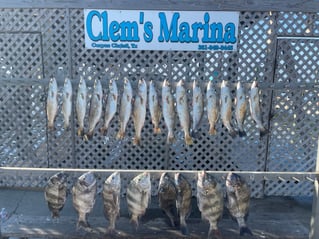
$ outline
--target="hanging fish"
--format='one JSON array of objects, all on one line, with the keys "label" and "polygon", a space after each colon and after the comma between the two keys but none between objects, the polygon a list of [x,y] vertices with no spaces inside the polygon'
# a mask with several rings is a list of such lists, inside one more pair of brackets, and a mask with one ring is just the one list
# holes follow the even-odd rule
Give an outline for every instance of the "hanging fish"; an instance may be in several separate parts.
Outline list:
[{"label": "hanging fish", "polygon": [[183,81],[181,80],[177,83],[176,90],[176,103],[177,113],[179,120],[181,126],[184,132],[184,138],[186,145],[191,145],[193,142],[189,132],[190,124],[189,114],[187,98],[186,90],[185,90]]},{"label": "hanging fish", "polygon": [[86,83],[83,77],[81,75],[78,87],[76,103],[77,120],[78,124],[78,130],[77,132],[78,136],[82,136],[83,135],[84,127],[84,119],[86,114],[87,100],[87,88]]},{"label": "hanging fish", "polygon": [[116,80],[110,80],[109,83],[109,90],[107,99],[105,112],[104,117],[104,123],[103,127],[101,127],[100,131],[102,134],[106,134],[108,128],[110,123],[114,117],[116,113],[117,109],[118,94],[118,90],[116,82]]},{"label": "hanging fish", "polygon": [[115,224],[116,220],[120,213],[120,200],[121,182],[120,173],[118,172],[113,172],[105,181],[103,186],[103,190],[102,197],[103,195],[104,214],[106,218],[107,218],[109,222],[108,233],[113,234],[115,233]]},{"label": "hanging fish", "polygon": [[57,83],[55,78],[51,78],[49,84],[47,100],[47,108],[46,106],[47,111],[48,129],[50,130],[54,130],[54,122],[57,114],[58,108],[58,101],[57,97],[58,93],[58,88]]},{"label": "hanging fish", "polygon": [[94,83],[94,87],[93,92],[91,99],[90,105],[89,116],[89,127],[86,136],[87,139],[92,139],[94,132],[94,130],[100,119],[102,114],[102,99],[103,95],[102,86],[100,80],[96,79]]},{"label": "hanging fish", "polygon": [[118,133],[117,134],[117,139],[123,139],[125,135],[126,127],[130,117],[132,109],[132,102],[133,92],[131,84],[129,80],[128,79],[124,79],[124,88],[123,93],[121,99],[121,103],[119,115],[120,123],[120,128]]},{"label": "hanging fish", "polygon": [[154,83],[152,79],[149,84],[149,108],[152,122],[153,126],[153,132],[154,134],[158,134],[161,133],[161,129],[160,129],[159,125],[161,117],[161,111],[158,96],[155,83]]},{"label": "hanging fish", "polygon": [[234,137],[236,136],[236,132],[233,128],[231,124],[232,112],[232,102],[231,93],[229,88],[227,85],[227,81],[223,80],[221,84],[221,94],[220,98],[221,112],[221,117],[223,124],[226,128],[231,136]]},{"label": "hanging fish", "polygon": [[191,210],[191,202],[192,192],[191,185],[184,176],[180,173],[176,173],[175,176],[175,183],[177,191],[176,207],[179,215],[180,221],[180,225],[181,231],[183,235],[188,235],[189,233],[188,228],[186,222],[186,217],[187,219],[190,214]]},{"label": "hanging fish", "polygon": [[207,101],[207,114],[210,127],[209,128],[209,134],[214,135],[216,134],[216,124],[218,120],[219,114],[219,107],[218,103],[217,96],[215,89],[214,89],[212,81],[209,81],[207,85],[206,99]]},{"label": "hanging fish", "polygon": [[246,115],[247,105],[246,97],[244,88],[240,82],[237,83],[236,93],[235,106],[236,104],[235,113],[237,123],[239,136],[242,137],[246,136],[246,134],[243,127]]},{"label": "hanging fish", "polygon": [[210,226],[207,239],[214,238],[222,239],[220,232],[219,232],[217,223],[221,219],[223,212],[224,201],[223,194],[221,187],[213,176],[208,174],[204,171],[200,171],[202,172],[198,172],[197,189],[197,197],[198,207],[201,213],[203,219],[207,220],[209,222]]},{"label": "hanging fish", "polygon": [[127,201],[128,209],[131,215],[131,221],[135,226],[136,230],[138,229],[139,223],[139,218],[143,215],[144,215],[148,206],[150,201],[151,191],[151,186],[150,173],[146,172],[145,172],[138,175],[130,181],[130,182],[127,187],[127,192],[126,197]]},{"label": "hanging fish", "polygon": [[172,144],[175,140],[174,132],[175,122],[175,117],[174,102],[173,97],[171,93],[171,89],[168,81],[164,80],[162,87],[162,98],[163,116],[165,124],[168,130],[167,140],[167,144]]},{"label": "hanging fish", "polygon": [[63,90],[63,96],[62,109],[62,113],[64,117],[64,128],[67,129],[69,128],[70,122],[70,118],[72,111],[72,86],[71,82],[69,78],[65,78],[65,80]]},{"label": "hanging fish", "polygon": [[194,80],[193,84],[193,88],[192,107],[193,107],[192,114],[193,121],[192,128],[192,134],[193,138],[195,136],[202,118],[203,113],[204,109],[204,105],[202,92],[201,88],[199,84],[197,84],[196,80]]},{"label": "hanging fish", "polygon": [[67,180],[66,182],[67,176],[62,172],[60,172],[50,177],[45,187],[44,192],[45,199],[52,214],[51,213],[52,218],[59,218],[60,211],[62,210],[66,201],[67,193]]},{"label": "hanging fish", "polygon": [[248,215],[250,200],[250,190],[247,184],[243,178],[237,174],[230,172],[226,178],[226,197],[227,201],[226,205],[232,217],[236,219],[240,229],[240,235],[244,235],[246,233],[252,235],[251,230],[247,227],[246,223],[246,219]]},{"label": "hanging fish", "polygon": [[134,101],[133,118],[134,127],[135,131],[135,136],[133,142],[134,145],[140,145],[141,141],[141,132],[145,122],[146,113],[147,93],[147,87],[146,83],[143,78],[142,80],[139,80],[138,85],[138,91]]},{"label": "hanging fish", "polygon": [[249,98],[250,105],[250,109],[251,115],[253,119],[256,123],[258,128],[259,128],[260,133],[260,137],[262,137],[268,133],[267,129],[263,126],[261,112],[260,106],[260,102],[259,91],[257,81],[253,81],[252,86],[251,84],[250,99]]}]

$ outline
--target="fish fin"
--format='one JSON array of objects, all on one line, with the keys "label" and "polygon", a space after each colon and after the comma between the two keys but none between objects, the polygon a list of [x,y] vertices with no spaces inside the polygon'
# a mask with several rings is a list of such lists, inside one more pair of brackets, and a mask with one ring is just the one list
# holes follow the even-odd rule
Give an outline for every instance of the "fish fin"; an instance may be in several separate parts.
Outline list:
[{"label": "fish fin", "polygon": [[209,229],[208,235],[207,239],[221,239],[223,238],[219,230],[217,229]]},{"label": "fish fin", "polygon": [[186,135],[185,137],[185,141],[186,145],[192,145],[193,143],[192,137],[190,135]]},{"label": "fish fin", "polygon": [[135,136],[133,140],[133,145],[138,146],[139,146],[141,142],[141,138],[136,136]]},{"label": "fish fin", "polygon": [[181,233],[184,235],[189,235],[189,232],[188,228],[186,224],[184,225],[181,224],[180,227]]},{"label": "fish fin", "polygon": [[240,130],[238,131],[239,137],[243,137],[247,136],[246,132],[242,130]]},{"label": "fish fin", "polygon": [[245,234],[253,235],[251,231],[247,226],[242,226],[244,227],[240,227],[240,236],[243,236]]},{"label": "fish fin", "polygon": [[161,129],[158,127],[154,127],[153,132],[155,134],[160,134],[161,133]]},{"label": "fish fin", "polygon": [[210,126],[209,130],[209,134],[212,135],[216,135],[217,132],[215,127]]}]

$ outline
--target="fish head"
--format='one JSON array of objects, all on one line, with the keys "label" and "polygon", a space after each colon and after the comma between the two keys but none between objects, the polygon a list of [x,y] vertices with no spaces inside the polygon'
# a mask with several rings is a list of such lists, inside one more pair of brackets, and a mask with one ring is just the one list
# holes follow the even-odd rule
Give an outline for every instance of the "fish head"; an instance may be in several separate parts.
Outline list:
[{"label": "fish head", "polygon": [[175,184],[178,190],[180,191],[181,188],[185,188],[184,187],[186,183],[186,178],[180,173],[175,173],[174,177],[175,181]]},{"label": "fish head", "polygon": [[119,172],[115,172],[113,173],[106,179],[105,184],[115,187],[116,187],[120,186],[121,182],[120,174]]},{"label": "fish head", "polygon": [[237,90],[241,88],[242,86],[240,81],[238,81],[237,84],[236,88],[237,86]]},{"label": "fish head", "polygon": [[214,188],[217,186],[217,182],[213,176],[209,174],[208,175],[205,171],[201,171],[199,172],[198,173],[198,185],[203,188],[205,189],[209,189]]},{"label": "fish head", "polygon": [[258,86],[258,85],[257,81],[253,81],[251,85],[251,88],[257,88]]},{"label": "fish head", "polygon": [[84,174],[79,177],[79,179],[78,179],[80,184],[84,186],[88,187],[96,183],[96,180],[94,174],[92,172],[88,172]]},{"label": "fish head", "polygon": [[228,82],[225,80],[223,80],[221,84],[221,87],[227,87]]},{"label": "fish head", "polygon": [[66,173],[61,172],[57,173],[50,178],[51,183],[53,184],[60,185],[66,183],[67,175],[65,174]]},{"label": "fish head", "polygon": [[164,191],[166,189],[169,187],[171,180],[171,179],[168,173],[166,172],[162,173],[162,174],[160,178],[159,185],[160,190]]},{"label": "fish head", "polygon": [[183,86],[184,86],[184,81],[182,79],[178,81],[177,85],[178,87]]},{"label": "fish head", "polygon": [[57,89],[57,82],[55,78],[51,78],[49,82],[49,87],[52,89]]},{"label": "fish head", "polygon": [[237,189],[241,187],[244,182],[241,176],[235,173],[230,172],[227,176],[226,181],[226,186],[228,190],[233,192],[237,190]]},{"label": "fish head", "polygon": [[144,191],[149,189],[151,184],[150,178],[150,174],[149,172],[145,172],[136,176],[134,180],[140,189]]}]

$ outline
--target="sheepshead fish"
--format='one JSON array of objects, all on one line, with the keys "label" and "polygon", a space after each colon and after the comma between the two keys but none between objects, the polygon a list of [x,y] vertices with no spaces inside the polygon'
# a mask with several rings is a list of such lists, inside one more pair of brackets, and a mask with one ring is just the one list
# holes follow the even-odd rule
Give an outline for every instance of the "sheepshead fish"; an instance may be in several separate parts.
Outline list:
[{"label": "sheepshead fish", "polygon": [[192,106],[193,110],[192,108],[192,136],[195,137],[197,131],[202,118],[203,113],[204,109],[204,105],[202,92],[201,87],[197,84],[196,80],[194,80],[193,85],[193,89]]},{"label": "sheepshead fish", "polygon": [[87,100],[87,88],[85,80],[82,76],[80,76],[80,80],[78,86],[77,96],[76,101],[76,109],[78,126],[78,130],[77,132],[78,136],[82,136],[83,135],[84,127],[84,119],[86,114]]},{"label": "sheepshead fish", "polygon": [[236,136],[236,132],[233,128],[231,124],[232,112],[232,102],[231,93],[229,88],[227,85],[227,81],[223,80],[221,84],[221,94],[220,98],[221,112],[221,117],[223,124],[226,128],[231,136],[234,137]]},{"label": "sheepshead fish", "polygon": [[89,114],[89,127],[86,136],[87,139],[92,139],[94,132],[94,130],[100,119],[102,114],[102,99],[103,95],[102,86],[100,80],[98,80],[96,79],[94,83],[94,88],[93,93],[91,98]]},{"label": "sheepshead fish", "polygon": [[222,238],[217,225],[219,220],[222,216],[223,212],[224,201],[223,196],[223,192],[220,185],[215,179],[214,177],[208,174],[204,171],[200,171],[202,172],[198,172],[197,189],[197,201],[199,210],[201,211],[202,219],[209,221],[210,226],[207,239],[214,238]]},{"label": "sheepshead fish", "polygon": [[70,122],[70,118],[72,111],[72,86],[71,82],[69,78],[65,78],[65,80],[63,90],[63,98],[62,107],[62,111],[64,118],[64,128],[67,129],[69,128]]},{"label": "sheepshead fish", "polygon": [[44,192],[45,199],[48,205],[48,207],[51,212],[52,219],[53,218],[59,218],[59,214],[60,212],[63,208],[66,200],[67,194],[67,181],[66,183],[67,176],[62,172],[60,172],[50,177],[45,187]]},{"label": "sheepshead fish", "polygon": [[175,122],[175,117],[174,102],[173,97],[171,93],[171,89],[168,81],[164,80],[162,87],[162,98],[163,116],[165,124],[168,130],[167,140],[167,144],[173,143],[175,140],[174,132]]},{"label": "sheepshead fish", "polygon": [[240,82],[237,83],[236,93],[235,106],[236,104],[235,113],[237,123],[239,136],[242,137],[246,136],[243,125],[244,125],[245,117],[246,117],[247,103],[245,94],[245,90],[244,88]]},{"label": "sheepshead fish", "polygon": [[259,128],[260,133],[260,137],[264,136],[268,132],[266,128],[263,126],[261,113],[260,104],[259,90],[258,88],[257,81],[253,81],[252,86],[251,84],[250,99],[249,98],[250,105],[250,109],[251,115],[253,119],[256,123],[258,128]]},{"label": "sheepshead fish", "polygon": [[47,108],[46,106],[47,111],[48,129],[50,130],[54,130],[54,122],[57,114],[58,108],[58,101],[57,97],[58,93],[58,88],[57,83],[55,78],[51,78],[49,83],[47,99]]},{"label": "sheepshead fish", "polygon": [[179,117],[180,124],[184,132],[184,138],[186,145],[191,145],[193,142],[189,132],[190,124],[190,119],[188,107],[187,96],[183,81],[181,80],[177,83],[176,90],[176,104],[178,119]]},{"label": "sheepshead fish", "polygon": [[176,187],[174,183],[174,180],[170,177],[168,173],[164,172],[161,176],[159,183],[158,191],[159,205],[160,207],[165,213],[169,218],[172,227],[175,227],[175,223],[173,210],[176,206],[177,192]]},{"label": "sheepshead fish", "polygon": [[149,101],[149,108],[152,122],[153,126],[153,132],[154,134],[158,134],[161,133],[161,130],[159,126],[160,121],[161,117],[161,111],[159,102],[158,95],[155,83],[151,80],[149,84],[149,93],[148,97]]},{"label": "sheepshead fish", "polygon": [[191,202],[192,192],[191,185],[184,176],[180,173],[176,173],[174,178],[177,191],[176,207],[179,215],[180,221],[180,228],[183,235],[188,235],[189,233],[188,228],[186,222],[186,218],[190,215],[191,209]]},{"label": "sheepshead fish", "polygon": [[119,111],[120,127],[119,131],[117,134],[117,139],[123,139],[125,135],[125,133],[126,127],[130,117],[132,109],[132,102],[133,92],[131,84],[129,80],[128,79],[124,79],[124,88],[123,93],[121,98],[120,113]]},{"label": "sheepshead fish", "polygon": [[133,140],[133,144],[136,145],[140,145],[141,141],[141,132],[145,122],[146,113],[147,93],[147,87],[146,83],[143,78],[142,80],[139,80],[138,85],[138,91],[134,101],[133,118],[134,127],[135,131],[135,136]]},{"label": "sheepshead fish", "polygon": [[107,219],[109,222],[109,226],[107,230],[110,234],[115,232],[115,224],[116,220],[120,213],[120,200],[121,182],[120,173],[118,172],[113,172],[105,181],[103,186],[103,190],[102,197],[103,195],[104,214]]},{"label": "sheepshead fish", "polygon": [[230,172],[227,176],[226,181],[226,194],[227,200],[226,205],[232,217],[236,219],[240,229],[240,235],[244,235],[246,233],[252,235],[251,230],[247,227],[246,223],[246,219],[248,215],[250,200],[250,190],[247,184],[243,178],[238,175],[234,173]]},{"label": "sheepshead fish", "polygon": [[116,80],[110,80],[109,83],[109,90],[106,105],[104,117],[104,123],[103,127],[101,127],[100,131],[102,134],[106,134],[108,128],[110,123],[114,117],[116,113],[117,109],[118,94],[118,90],[116,82]]},{"label": "sheepshead fish", "polygon": [[207,114],[210,127],[209,128],[209,134],[211,135],[215,135],[216,133],[216,124],[218,120],[219,114],[219,109],[216,91],[213,85],[212,81],[209,81],[207,85],[206,99],[207,101]]},{"label": "sheepshead fish", "polygon": [[87,216],[92,210],[95,203],[95,201],[97,190],[97,182],[93,173],[91,172],[87,172],[80,176],[75,184],[72,189],[73,199],[73,205],[78,214],[78,217],[77,228],[86,228],[90,227],[87,221]]},{"label": "sheepshead fish", "polygon": [[131,222],[135,225],[135,229],[137,230],[139,225],[139,218],[143,215],[144,215],[148,206],[150,200],[151,194],[151,186],[150,173],[146,172],[145,172],[138,175],[130,181],[130,182],[127,187],[127,192],[126,197],[127,201],[128,209],[131,215]]}]

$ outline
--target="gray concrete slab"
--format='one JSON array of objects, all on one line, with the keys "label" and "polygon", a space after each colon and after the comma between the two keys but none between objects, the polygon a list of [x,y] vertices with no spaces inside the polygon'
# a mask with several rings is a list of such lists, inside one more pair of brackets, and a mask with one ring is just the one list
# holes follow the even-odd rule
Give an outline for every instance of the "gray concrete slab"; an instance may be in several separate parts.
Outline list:
[{"label": "gray concrete slab", "polygon": [[[164,238],[168,239],[173,238],[187,238],[179,232],[178,228],[171,228],[168,224],[168,220],[159,208],[156,197],[152,198],[151,204],[144,217],[142,218],[139,230],[135,231],[131,225],[128,216],[125,198],[121,199],[121,215],[117,222],[117,228],[120,233],[116,236],[112,236],[105,234],[108,223],[103,214],[102,196],[98,194],[95,206],[88,219],[92,227],[92,231],[88,232],[76,229],[77,214],[72,205],[72,195],[69,195],[65,206],[61,213],[61,217],[58,222],[52,221],[42,191],[35,191],[2,189],[0,192],[0,207],[5,208],[8,213],[8,218],[2,223],[1,228],[2,237],[20,238],[24,237],[31,238],[158,238],[156,239]],[[232,220],[228,214],[226,208],[222,219],[219,224],[223,239],[251,238],[262,239],[266,238],[273,239],[304,239],[308,238],[312,202],[311,198],[268,197],[263,199],[252,199],[250,209],[250,213],[247,223],[251,229],[254,235],[241,237],[238,234],[238,228],[236,222]],[[187,220],[190,232],[189,238],[206,238],[208,230],[208,223],[202,221],[194,197],[193,202],[193,209],[189,219]]]}]

